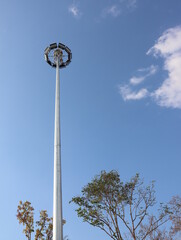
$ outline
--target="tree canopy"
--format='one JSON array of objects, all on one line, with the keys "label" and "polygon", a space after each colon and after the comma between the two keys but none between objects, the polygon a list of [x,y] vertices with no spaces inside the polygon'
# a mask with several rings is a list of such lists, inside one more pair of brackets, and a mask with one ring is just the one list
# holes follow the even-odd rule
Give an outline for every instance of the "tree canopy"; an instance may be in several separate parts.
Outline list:
[{"label": "tree canopy", "polygon": [[[154,181],[147,186],[144,186],[144,182],[140,178],[138,173],[129,181],[124,183],[120,180],[120,174],[116,171],[111,171],[109,172],[103,171],[98,175],[89,183],[84,187],[83,187],[81,196],[77,196],[72,198],[71,202],[75,203],[78,207],[76,210],[79,217],[83,219],[83,221],[101,229],[111,238],[115,240],[131,239],[138,240],[153,239],[151,240],[172,239],[181,229],[180,227],[181,223],[181,212],[180,197],[173,198],[173,201],[167,204],[160,203],[156,212],[158,214],[154,214],[150,211],[152,207],[156,206],[156,200],[154,186]],[[172,225],[168,232],[160,227],[171,220]]]},{"label": "tree canopy", "polygon": [[[28,240],[31,240],[32,238],[32,234],[34,231],[34,209],[29,201],[25,201],[25,202],[20,201],[17,210],[17,215],[16,215],[19,222],[21,224],[24,226],[23,232]],[[39,220],[36,221],[36,227],[34,239],[37,240],[52,240],[53,238],[53,219],[48,217],[47,211],[45,210],[41,210],[40,213]]]}]

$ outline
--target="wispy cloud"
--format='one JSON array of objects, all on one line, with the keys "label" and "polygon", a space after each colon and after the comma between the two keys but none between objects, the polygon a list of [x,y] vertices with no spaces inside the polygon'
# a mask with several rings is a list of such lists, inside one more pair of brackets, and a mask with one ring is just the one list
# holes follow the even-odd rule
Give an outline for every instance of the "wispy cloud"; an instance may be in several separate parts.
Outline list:
[{"label": "wispy cloud", "polygon": [[[134,76],[129,80],[129,84],[118,88],[123,99],[124,100],[136,100],[141,99],[144,97],[149,96],[159,105],[164,107],[177,108],[181,109],[181,26],[177,26],[177,27],[166,30],[156,42],[154,46],[148,50],[147,55],[152,55],[156,57],[162,57],[164,61],[164,70],[168,71],[168,76],[162,83],[159,88],[156,89],[149,93],[146,88],[138,90],[139,91],[135,92],[133,90],[134,85],[137,85],[141,83],[148,77],[156,73],[157,71],[157,67],[153,65],[148,68],[137,69],[139,73],[146,73],[141,76]],[[147,71],[147,73],[144,72]]]},{"label": "wispy cloud", "polygon": [[68,10],[74,17],[79,18],[80,18],[82,14],[79,9],[77,5],[73,4],[69,6]]},{"label": "wispy cloud", "polygon": [[130,84],[135,85],[139,84],[145,80],[145,76],[139,77],[133,76],[130,80]]},{"label": "wispy cloud", "polygon": [[138,69],[138,72],[147,72],[147,75],[151,76],[152,75],[156,73],[158,69],[158,67],[154,65],[152,65],[146,68],[142,68]]},{"label": "wispy cloud", "polygon": [[130,80],[130,84],[135,85],[137,85],[141,83],[147,78],[153,75],[157,72],[158,68],[157,66],[153,65],[149,66],[151,67],[138,69],[138,72],[140,72],[144,75],[140,76],[133,76]]},{"label": "wispy cloud", "polygon": [[111,16],[115,18],[119,16],[121,13],[126,11],[126,12],[135,8],[136,6],[137,0],[117,0],[115,4],[110,5],[109,7],[105,7],[102,12],[102,16],[104,17],[109,16]]},{"label": "wispy cloud", "polygon": [[137,1],[138,0],[120,0],[122,3],[123,1],[126,2],[128,8],[130,9],[134,9],[136,7]]},{"label": "wispy cloud", "polygon": [[131,86],[125,85],[123,86],[119,86],[119,90],[122,97],[124,101],[131,100],[139,100],[145,98],[149,94],[147,89],[143,88],[138,91],[134,91],[129,87]]},{"label": "wispy cloud", "polygon": [[103,10],[103,16],[105,16],[110,15],[114,17],[118,17],[120,15],[121,11],[119,6],[117,5],[113,5],[109,7],[108,7]]},{"label": "wispy cloud", "polygon": [[130,84],[121,85],[119,86],[119,90],[120,94],[122,97],[124,101],[133,100],[139,100],[144,98],[148,96],[150,96],[150,94],[146,88],[142,88],[138,90],[135,91],[133,87],[142,83],[147,78],[152,75],[154,75],[157,71],[158,67],[153,65],[150,66],[150,67],[138,69],[137,71],[143,75],[139,76],[134,76],[130,78],[129,83]]}]

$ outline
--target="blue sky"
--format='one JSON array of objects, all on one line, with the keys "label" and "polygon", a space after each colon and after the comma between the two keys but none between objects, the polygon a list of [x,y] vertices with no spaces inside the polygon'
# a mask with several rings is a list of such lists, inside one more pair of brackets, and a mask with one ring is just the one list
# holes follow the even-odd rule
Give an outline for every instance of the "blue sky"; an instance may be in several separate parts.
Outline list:
[{"label": "blue sky", "polygon": [[53,146],[54,112],[55,72],[44,60],[44,50],[50,43],[61,42],[69,46],[73,54],[72,63],[60,72],[61,84],[62,169],[63,173],[63,207],[64,217],[67,221],[64,230],[64,235],[68,235],[70,240],[77,239],[107,239],[103,233],[78,219],[74,210],[74,206],[68,203],[71,197],[80,193],[81,188],[102,170],[118,170],[122,180],[127,180],[139,172],[147,184],[152,180],[156,180],[157,202],[169,201],[173,195],[181,195],[180,183],[181,179],[181,149],[180,145],[181,133],[181,0],[111,0],[97,1],[93,0],[65,1],[45,1],[2,0],[0,10],[0,108],[1,112],[0,123],[0,178],[1,188],[0,213],[1,238],[9,240],[15,238],[23,239],[22,229],[18,224],[16,218],[16,210],[19,200],[29,200],[36,210],[36,217],[40,209],[47,209],[50,215],[52,214],[53,196]]}]

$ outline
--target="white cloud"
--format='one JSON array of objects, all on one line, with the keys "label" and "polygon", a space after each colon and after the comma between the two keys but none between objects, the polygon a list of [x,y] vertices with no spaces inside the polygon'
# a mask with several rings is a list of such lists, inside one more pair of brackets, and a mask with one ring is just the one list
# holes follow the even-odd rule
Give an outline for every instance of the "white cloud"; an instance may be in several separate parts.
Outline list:
[{"label": "white cloud", "polygon": [[168,76],[162,83],[158,88],[149,93],[146,88],[143,88],[134,93],[133,89],[134,85],[137,85],[144,81],[147,77],[151,76],[157,72],[157,66],[152,65],[148,68],[144,68],[138,69],[138,72],[142,74],[142,76],[133,76],[129,81],[129,85],[126,85],[119,88],[120,93],[124,100],[136,100],[141,99],[144,97],[149,96],[159,105],[164,107],[177,108],[181,109],[181,26],[176,26],[178,27],[171,28],[165,31],[161,36],[156,42],[154,46],[148,50],[147,55],[151,54],[156,57],[162,57],[164,61],[164,70],[168,71]]},{"label": "white cloud", "polygon": [[119,90],[122,97],[124,101],[131,100],[139,100],[144,98],[148,96],[148,92],[147,89],[143,88],[136,92],[137,91],[132,91],[130,87],[127,85],[123,85],[125,86],[119,86]]},{"label": "white cloud", "polygon": [[169,72],[168,73],[168,77],[163,81],[162,85],[151,94],[152,96],[155,100],[160,106],[176,108],[181,108],[181,26],[176,26],[178,27],[168,29],[168,30],[164,32],[153,47],[149,50],[147,54],[152,54],[155,56],[160,56],[164,58],[164,69]]},{"label": "white cloud", "polygon": [[164,80],[164,81],[160,87],[152,93],[152,95],[158,104],[161,106],[176,108],[181,108],[181,51],[180,53],[174,54],[170,57],[166,59],[165,64],[165,68],[168,72],[168,78]]},{"label": "white cloud", "polygon": [[122,97],[124,101],[131,100],[139,100],[144,98],[150,95],[147,89],[145,88],[139,89],[141,90],[135,91],[133,90],[133,86],[137,85],[141,83],[148,77],[156,73],[157,69],[158,69],[157,66],[151,65],[150,67],[146,68],[144,68],[138,69],[138,72],[140,72],[144,75],[138,77],[134,76],[129,80],[129,84],[127,85],[125,85],[119,86],[119,90],[120,94]]},{"label": "white cloud", "polygon": [[177,26],[177,27],[166,30],[158,40],[156,44],[150,49],[148,50],[147,54],[154,54],[152,55],[157,56],[161,55],[163,57],[168,57],[169,55],[173,55],[173,54],[181,51],[181,26]]},{"label": "white cloud", "polygon": [[130,80],[130,84],[135,85],[139,84],[145,80],[145,76],[139,77],[137,77],[133,76]]},{"label": "white cloud", "polygon": [[68,9],[71,14],[75,17],[77,17],[77,18],[81,16],[81,13],[78,7],[74,4],[73,3],[70,7],[69,5],[69,9]]}]

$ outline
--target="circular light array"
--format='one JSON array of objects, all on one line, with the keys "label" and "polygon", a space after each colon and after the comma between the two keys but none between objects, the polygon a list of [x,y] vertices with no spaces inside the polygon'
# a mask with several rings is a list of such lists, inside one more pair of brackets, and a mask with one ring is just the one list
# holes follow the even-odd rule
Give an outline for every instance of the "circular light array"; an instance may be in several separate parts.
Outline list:
[{"label": "circular light array", "polygon": [[51,66],[56,68],[56,63],[54,59],[54,52],[59,49],[60,50],[62,51],[62,57],[60,62],[59,63],[59,68],[63,68],[65,67],[71,62],[72,56],[71,50],[66,46],[64,44],[60,43],[57,46],[57,43],[52,43],[54,44],[50,44],[50,46],[45,49],[44,54],[46,62]]}]

